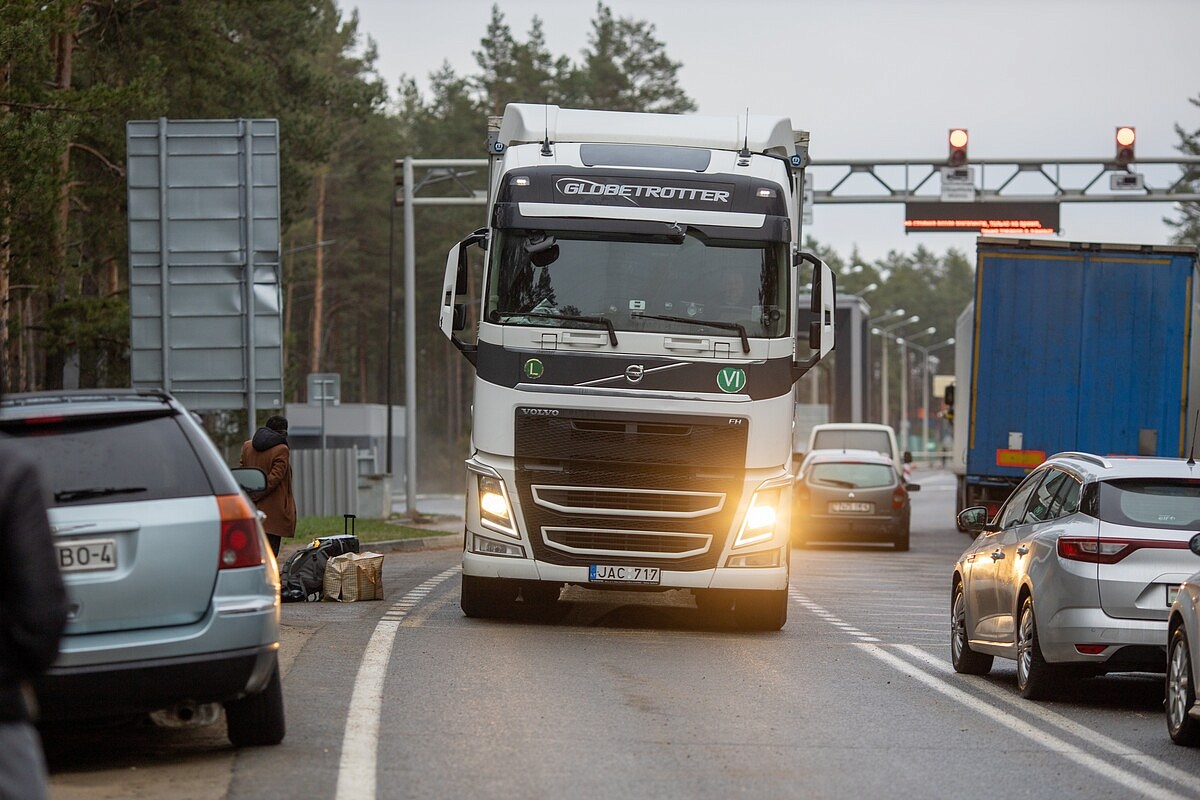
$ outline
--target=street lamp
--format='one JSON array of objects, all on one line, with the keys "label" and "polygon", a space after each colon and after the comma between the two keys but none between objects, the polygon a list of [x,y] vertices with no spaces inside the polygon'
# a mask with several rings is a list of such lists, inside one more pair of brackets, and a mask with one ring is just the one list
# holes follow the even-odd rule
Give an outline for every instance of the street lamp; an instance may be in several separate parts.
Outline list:
[{"label": "street lamp", "polygon": [[897,317],[904,316],[907,312],[902,307],[888,312],[878,317],[874,318],[868,320],[869,325],[874,326],[878,323],[890,319],[894,319]]},{"label": "street lamp", "polygon": [[[871,333],[882,336],[881,355],[881,399],[880,420],[882,424],[887,424],[889,395],[888,390],[888,351],[887,344],[890,332],[906,325],[920,321],[920,316],[914,314],[903,320],[888,325],[871,328]],[[896,311],[883,316],[884,318],[897,316]],[[903,309],[898,310],[900,316],[904,313]]]},{"label": "street lamp", "polygon": [[928,394],[929,384],[929,374],[930,352],[955,344],[954,336],[944,341],[926,348],[910,342],[910,346],[922,353],[923,358],[922,381],[922,408],[924,409],[922,417],[922,452],[928,452],[928,434],[929,400]]},{"label": "street lamp", "polygon": [[862,297],[863,295],[876,290],[878,287],[877,283],[873,282],[857,292],[851,294],[852,297]]},{"label": "street lamp", "polygon": [[907,356],[907,347],[912,340],[922,336],[936,334],[936,327],[931,326],[906,338],[895,337],[900,346],[901,362],[901,399],[900,438],[904,442],[903,449],[909,450],[908,386],[911,376]]}]

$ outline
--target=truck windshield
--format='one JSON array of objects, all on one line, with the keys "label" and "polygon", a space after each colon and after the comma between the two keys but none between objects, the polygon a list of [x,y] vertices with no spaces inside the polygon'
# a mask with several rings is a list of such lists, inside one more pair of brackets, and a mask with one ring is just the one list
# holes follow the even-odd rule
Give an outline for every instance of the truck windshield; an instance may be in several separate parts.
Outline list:
[{"label": "truck windshield", "polygon": [[[485,320],[491,323],[551,327],[593,327],[580,321],[550,316],[602,318],[611,321],[615,330],[738,336],[737,327],[705,331],[697,322],[736,323],[751,337],[782,337],[788,335],[788,244],[780,242],[720,240],[705,238],[690,232],[678,240],[593,232],[513,229],[497,231],[492,244],[487,282]],[[655,315],[679,320],[654,319]]]}]

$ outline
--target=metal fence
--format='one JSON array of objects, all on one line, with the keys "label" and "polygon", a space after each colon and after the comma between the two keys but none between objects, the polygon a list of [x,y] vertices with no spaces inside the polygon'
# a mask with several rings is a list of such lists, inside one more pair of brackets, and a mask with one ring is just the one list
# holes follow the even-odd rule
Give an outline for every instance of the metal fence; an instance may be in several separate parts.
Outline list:
[{"label": "metal fence", "polygon": [[290,454],[293,477],[293,487],[299,516],[340,516],[344,514],[359,514],[358,491],[358,452],[355,447],[324,450],[292,450]]}]

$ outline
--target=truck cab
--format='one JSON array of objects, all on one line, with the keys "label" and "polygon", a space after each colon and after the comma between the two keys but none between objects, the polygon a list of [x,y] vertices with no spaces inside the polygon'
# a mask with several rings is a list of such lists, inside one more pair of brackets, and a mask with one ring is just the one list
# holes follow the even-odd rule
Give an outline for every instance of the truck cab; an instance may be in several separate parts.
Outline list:
[{"label": "truck cab", "polygon": [[[729,613],[747,628],[779,628],[786,622],[791,436],[795,381],[833,349],[833,274],[818,259],[799,250],[798,184],[806,158],[787,118],[713,117],[576,110],[513,103],[492,135],[488,223],[450,251],[441,302],[441,329],[476,367],[463,566],[462,608],[468,616],[502,615],[516,604],[551,605],[565,585],[644,590],[690,589],[701,607]],[[482,247],[483,269],[474,285],[466,252]],[[812,304],[798,307],[798,290],[812,288]]]}]

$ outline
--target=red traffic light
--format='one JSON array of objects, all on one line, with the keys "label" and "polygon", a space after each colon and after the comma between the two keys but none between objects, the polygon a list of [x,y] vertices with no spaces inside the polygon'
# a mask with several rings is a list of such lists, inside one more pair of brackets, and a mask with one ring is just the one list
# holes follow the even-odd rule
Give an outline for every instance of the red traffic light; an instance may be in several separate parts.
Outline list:
[{"label": "red traffic light", "polygon": [[1116,129],[1115,135],[1116,151],[1115,156],[1117,163],[1123,166],[1135,160],[1135,152],[1136,132],[1134,127],[1130,126],[1121,126]]},{"label": "red traffic light", "polygon": [[948,162],[950,166],[960,166],[966,163],[967,157],[968,133],[966,129],[960,128],[951,128],[948,137],[949,149]]}]

